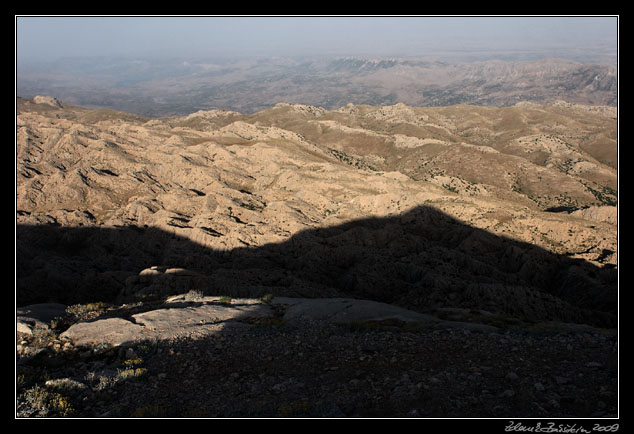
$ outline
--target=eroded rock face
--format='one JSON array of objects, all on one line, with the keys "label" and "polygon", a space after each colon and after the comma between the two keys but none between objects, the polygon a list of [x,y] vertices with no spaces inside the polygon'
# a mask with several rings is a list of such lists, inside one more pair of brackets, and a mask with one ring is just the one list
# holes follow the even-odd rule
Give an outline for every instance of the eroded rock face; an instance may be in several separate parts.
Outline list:
[{"label": "eroded rock face", "polygon": [[[180,118],[149,119],[127,114],[67,107],[38,111],[24,101],[18,105],[16,266],[18,306],[51,300],[69,304],[83,301],[148,299],[199,290],[208,295],[257,298],[267,294],[290,297],[357,297],[421,310],[447,306],[480,309],[512,315],[577,322],[614,323],[616,308],[616,226],[609,212],[557,213],[543,211],[562,202],[579,208],[612,200],[616,170],[603,161],[610,161],[612,119],[601,114],[558,105],[485,110],[465,107],[422,110],[401,105],[386,107],[355,106],[335,112],[285,104],[253,115],[217,111]],[[581,147],[565,134],[574,130],[593,139]],[[546,119],[558,119],[556,133]]]}]

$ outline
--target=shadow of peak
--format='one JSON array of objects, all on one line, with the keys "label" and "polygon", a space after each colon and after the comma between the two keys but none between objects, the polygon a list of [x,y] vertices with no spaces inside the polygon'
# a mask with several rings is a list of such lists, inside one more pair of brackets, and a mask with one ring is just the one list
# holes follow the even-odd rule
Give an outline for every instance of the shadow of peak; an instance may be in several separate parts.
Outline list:
[{"label": "shadow of peak", "polygon": [[[163,297],[195,290],[207,295],[222,295],[235,298],[261,297],[265,295],[312,298],[347,297],[380,301],[419,311],[430,311],[439,307],[479,309],[516,318],[573,322],[609,327],[616,326],[617,300],[617,274],[615,269],[602,269],[588,262],[553,253],[537,246],[474,228],[432,207],[420,206],[398,216],[365,218],[330,227],[303,230],[284,242],[220,252],[156,228],[124,227],[113,228],[17,225],[16,233],[17,302],[19,306],[50,301],[68,304]],[[157,272],[142,276],[140,272],[154,266]],[[167,269],[180,271],[166,274]]]}]

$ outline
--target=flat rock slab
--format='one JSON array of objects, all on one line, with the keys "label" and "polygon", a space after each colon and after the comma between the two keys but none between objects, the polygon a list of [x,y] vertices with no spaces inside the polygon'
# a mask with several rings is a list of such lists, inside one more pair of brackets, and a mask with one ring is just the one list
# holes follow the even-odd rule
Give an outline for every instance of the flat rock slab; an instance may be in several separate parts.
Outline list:
[{"label": "flat rock slab", "polygon": [[220,304],[202,304],[193,306],[183,306],[150,311],[133,315],[135,322],[152,331],[158,333],[163,337],[174,337],[183,332],[192,329],[197,329],[209,325],[215,325],[229,321],[238,321],[250,318],[264,318],[273,316],[273,310],[267,304],[234,304],[230,305]]},{"label": "flat rock slab", "polygon": [[16,326],[17,332],[24,333],[30,335],[32,334],[34,329],[48,329],[52,320],[56,317],[63,316],[66,310],[66,305],[55,303],[43,303],[26,306],[16,309]]},{"label": "flat rock slab", "polygon": [[313,299],[276,297],[272,304],[282,304],[287,305],[283,319],[290,322],[296,322],[306,320],[327,321],[340,324],[345,323],[394,320],[406,322],[437,322],[438,318],[384,303],[367,300],[340,298]]},{"label": "flat rock slab", "polygon": [[75,324],[61,334],[62,338],[70,339],[77,346],[92,345],[106,343],[115,346],[125,345],[144,340],[157,340],[170,339],[182,336],[190,336],[204,334],[211,331],[219,329],[248,318],[262,318],[274,315],[271,307],[261,302],[257,304],[252,302],[225,304],[215,302],[207,303],[203,301],[195,302],[178,302],[172,301],[168,303],[171,307],[157,309],[133,315],[130,320],[121,318],[113,318],[101,319],[95,321]]},{"label": "flat rock slab", "polygon": [[307,321],[322,321],[339,324],[345,324],[396,320],[404,322],[432,324],[442,327],[454,327],[485,331],[495,331],[496,327],[453,321],[442,321],[435,316],[424,314],[387,304],[373,301],[344,298],[333,298],[317,299],[274,297],[270,304],[257,299],[235,299],[230,302],[222,302],[219,297],[201,297],[195,301],[187,301],[185,296],[172,297],[160,308],[132,315],[129,319],[117,318],[99,319],[95,321],[75,324],[62,334],[61,338],[68,338],[77,346],[93,345],[105,343],[115,346],[125,345],[144,340],[164,340],[182,337],[201,337],[221,330],[226,327],[241,326],[248,326],[248,319],[269,318],[276,315],[274,308],[283,310],[283,320],[289,323],[298,324]]},{"label": "flat rock slab", "polygon": [[108,318],[94,321],[74,324],[70,328],[60,335],[60,337],[69,339],[77,346],[108,344],[115,346],[153,338],[154,334],[142,326],[122,318]]}]

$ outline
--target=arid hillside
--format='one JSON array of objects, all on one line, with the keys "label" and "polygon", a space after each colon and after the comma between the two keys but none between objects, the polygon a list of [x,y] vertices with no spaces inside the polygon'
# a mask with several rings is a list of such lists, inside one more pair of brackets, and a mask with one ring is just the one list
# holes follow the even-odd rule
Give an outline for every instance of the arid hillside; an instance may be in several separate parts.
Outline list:
[{"label": "arid hillside", "polygon": [[[200,111],[184,117],[150,119],[125,113],[68,106],[48,97],[17,101],[17,304],[40,301],[107,300],[162,296],[196,288],[212,295],[252,296],[275,295],[321,297],[345,295],[388,302],[420,310],[444,306],[479,308],[514,316],[614,324],[616,310],[617,176],[616,114],[613,108],[556,103],[549,105],[520,104],[506,108],[462,106],[420,109],[399,104],[379,107],[350,105],[331,111],[311,106],[282,104],[248,116],[232,111]],[[141,271],[152,266],[187,270],[158,282],[138,276]]]},{"label": "arid hillside", "polygon": [[16,189],[16,417],[156,418],[160,417],[305,418],[606,418],[608,428],[619,412],[617,220],[618,175],[616,116],[614,108],[556,103],[544,105],[524,103],[505,108],[465,106],[429,107],[347,105],[335,110],[283,103],[253,114],[214,110],[179,117],[151,118],[108,110],[85,109],[42,96],[17,100]]}]

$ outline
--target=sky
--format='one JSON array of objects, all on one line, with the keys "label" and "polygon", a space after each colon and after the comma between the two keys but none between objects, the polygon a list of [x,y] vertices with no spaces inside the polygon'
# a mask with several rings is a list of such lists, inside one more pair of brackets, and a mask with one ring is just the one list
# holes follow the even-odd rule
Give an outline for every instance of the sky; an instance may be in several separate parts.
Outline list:
[{"label": "sky", "polygon": [[433,17],[298,16],[290,17],[240,16],[236,17],[118,16],[16,16],[16,58],[20,61],[53,60],[66,57],[97,56],[231,56],[342,55],[419,56],[443,50],[524,50],[569,48],[579,51],[600,46],[617,51],[617,16],[552,16],[507,16],[501,17],[455,16]]}]

